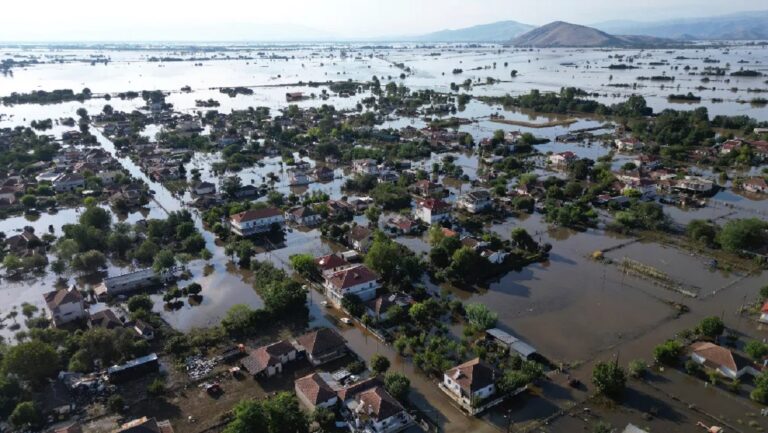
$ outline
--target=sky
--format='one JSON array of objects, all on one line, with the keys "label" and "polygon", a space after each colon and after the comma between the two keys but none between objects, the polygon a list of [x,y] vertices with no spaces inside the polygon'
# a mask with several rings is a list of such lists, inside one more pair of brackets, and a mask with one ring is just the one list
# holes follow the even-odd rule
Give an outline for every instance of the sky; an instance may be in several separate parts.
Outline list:
[{"label": "sky", "polygon": [[647,21],[687,17],[711,16],[736,12],[767,9],[765,0],[521,0],[220,0],[202,2],[197,0],[133,0],[125,2],[110,2],[102,0],[11,0],[3,3],[0,16],[0,41],[128,41],[151,40],[249,40],[348,39],[416,35],[449,28],[458,28],[504,20],[512,20],[535,25],[561,20],[586,25],[609,20],[632,20]]}]

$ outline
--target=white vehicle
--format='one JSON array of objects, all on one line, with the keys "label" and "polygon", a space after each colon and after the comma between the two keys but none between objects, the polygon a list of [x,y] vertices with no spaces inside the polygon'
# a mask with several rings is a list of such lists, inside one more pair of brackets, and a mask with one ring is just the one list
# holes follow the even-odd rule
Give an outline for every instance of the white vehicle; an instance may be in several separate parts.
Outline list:
[{"label": "white vehicle", "polygon": [[344,317],[340,319],[342,323],[349,325],[353,324],[351,319],[347,317]]}]

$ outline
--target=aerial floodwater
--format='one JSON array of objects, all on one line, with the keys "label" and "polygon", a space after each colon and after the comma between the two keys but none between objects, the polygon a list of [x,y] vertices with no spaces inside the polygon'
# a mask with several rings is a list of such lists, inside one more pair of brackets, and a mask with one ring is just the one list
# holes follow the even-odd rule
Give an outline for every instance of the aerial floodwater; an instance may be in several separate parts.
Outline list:
[{"label": "aerial floodwater", "polygon": [[[38,343],[56,350],[56,371],[21,377],[45,422],[30,422],[27,429],[51,431],[78,421],[83,431],[113,431],[119,424],[146,416],[181,432],[238,432],[231,410],[242,399],[284,403],[295,394],[316,428],[387,433],[399,431],[492,432],[696,432],[720,426],[727,432],[761,432],[766,430],[768,327],[768,151],[768,45],[757,42],[698,42],[660,48],[531,48],[492,43],[394,43],[6,44],[0,47],[0,343],[0,360],[15,347]],[[328,363],[318,363],[321,335],[303,334],[318,329],[342,336],[349,351]],[[155,352],[160,368],[127,380],[110,368]],[[323,421],[302,386],[324,380],[317,392],[339,395]],[[490,394],[474,394],[473,381],[493,384]],[[399,414],[374,428],[383,416],[378,403]],[[0,420],[0,431],[27,430]],[[395,390],[403,376],[411,385],[402,394]],[[378,374],[381,390],[364,381]]]}]

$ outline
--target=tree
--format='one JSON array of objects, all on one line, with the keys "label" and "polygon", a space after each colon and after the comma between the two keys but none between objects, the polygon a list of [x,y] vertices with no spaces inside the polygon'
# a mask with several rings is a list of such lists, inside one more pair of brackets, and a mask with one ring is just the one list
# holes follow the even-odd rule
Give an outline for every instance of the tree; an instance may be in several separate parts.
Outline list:
[{"label": "tree", "polygon": [[294,393],[282,392],[275,396],[262,402],[267,420],[266,424],[268,433],[307,433],[309,428],[308,420],[306,416],[299,406],[299,403]]},{"label": "tree", "polygon": [[639,378],[643,376],[647,371],[648,366],[644,360],[640,359],[630,361],[628,365],[628,371],[630,376],[634,378]]},{"label": "tree", "polygon": [[385,356],[380,354],[376,354],[372,356],[372,357],[369,363],[371,370],[378,375],[382,374],[388,370],[390,366],[390,360]]},{"label": "tree", "polygon": [[222,327],[226,330],[229,335],[237,337],[247,335],[253,324],[253,320],[254,310],[246,304],[234,304],[227,312],[221,321]]},{"label": "tree", "polygon": [[670,366],[674,366],[678,364],[681,353],[682,355],[683,347],[677,340],[669,340],[659,345],[654,348],[654,359],[658,362]]},{"label": "tree", "polygon": [[109,230],[111,223],[111,214],[106,210],[96,206],[92,206],[85,210],[81,215],[79,219],[80,224],[102,230]]},{"label": "tree", "polygon": [[760,341],[756,340],[752,340],[747,343],[745,347],[745,352],[754,360],[760,362],[768,353],[768,345]]},{"label": "tree", "polygon": [[401,373],[392,371],[385,374],[384,381],[385,389],[394,397],[398,400],[403,401],[407,399],[410,389],[410,379]]},{"label": "tree", "polygon": [[341,304],[342,308],[349,312],[352,316],[357,317],[361,317],[365,311],[365,307],[360,297],[356,294],[348,293],[342,299]]},{"label": "tree", "polygon": [[43,421],[42,416],[33,402],[28,401],[17,404],[10,417],[11,424],[15,427],[20,430],[27,428],[34,428],[39,426]]},{"label": "tree", "polygon": [[369,226],[374,228],[378,227],[378,223],[382,213],[380,209],[376,206],[370,206],[365,212],[365,216],[370,222]]},{"label": "tree", "polygon": [[8,377],[0,377],[0,418],[8,417],[12,412],[18,403],[22,396],[22,387],[16,379]]},{"label": "tree", "polygon": [[726,251],[735,252],[740,252],[743,250],[755,250],[759,248],[768,241],[768,235],[765,230],[768,229],[768,222],[762,220],[757,218],[730,220],[723,225],[722,229],[717,237],[720,244]]},{"label": "tree", "polygon": [[626,375],[623,369],[615,362],[599,362],[594,366],[592,381],[598,392],[608,397],[615,399],[621,396],[626,386]]},{"label": "tree", "polygon": [[162,273],[172,268],[176,265],[176,260],[173,252],[167,249],[163,249],[157,253],[154,259],[152,267],[156,273]]},{"label": "tree", "polygon": [[473,284],[479,280],[482,274],[484,259],[476,251],[471,248],[465,246],[460,248],[453,253],[451,263],[446,270],[446,274],[452,281],[459,282],[466,284]]},{"label": "tree", "polygon": [[8,349],[2,361],[2,371],[8,374],[14,375],[22,380],[28,381],[35,386],[42,385],[47,378],[54,377],[59,370],[59,359],[58,355],[52,346],[39,340],[34,340],[13,346]]},{"label": "tree", "polygon": [[128,310],[132,313],[142,310],[147,311],[152,311],[153,303],[149,296],[145,294],[139,294],[135,295],[128,299],[127,304]]},{"label": "tree", "polygon": [[316,407],[311,416],[311,420],[317,423],[320,428],[321,432],[327,432],[335,430],[335,423],[336,417],[335,413],[331,410],[327,408],[323,407]]},{"label": "tree", "polygon": [[23,196],[22,196],[20,200],[23,206],[27,209],[31,209],[35,207],[37,203],[37,198],[33,195],[28,194]]},{"label": "tree", "polygon": [[755,383],[755,388],[750,394],[750,398],[753,400],[763,404],[768,404],[768,371],[763,371],[759,376],[755,378],[754,385]]},{"label": "tree", "polygon": [[498,316],[495,312],[490,311],[485,305],[477,303],[473,303],[465,306],[465,310],[467,318],[471,325],[475,327],[476,329],[484,331],[495,326]]},{"label": "tree", "polygon": [[725,326],[722,320],[719,317],[714,316],[705,318],[701,321],[698,327],[699,331],[701,334],[710,338],[715,338],[721,335],[725,331]]},{"label": "tree", "polygon": [[239,176],[229,176],[224,178],[221,182],[221,190],[225,192],[229,197],[234,197],[235,193],[242,187],[242,182]]},{"label": "tree", "polygon": [[72,261],[72,267],[76,270],[86,273],[92,273],[102,268],[106,267],[107,261],[106,256],[101,252],[97,250],[90,250],[83,253],[77,254]]},{"label": "tree", "polygon": [[243,400],[237,404],[233,410],[234,418],[224,429],[224,433],[263,433],[268,431],[266,424],[267,418],[263,408],[261,402],[256,400]]},{"label": "tree", "polygon": [[195,296],[199,295],[202,291],[202,286],[198,283],[195,282],[190,284],[186,287],[187,293],[191,296]]},{"label": "tree", "polygon": [[124,400],[122,396],[118,394],[113,394],[108,398],[107,402],[107,406],[110,411],[114,413],[122,413],[125,408],[125,404]]},{"label": "tree", "polygon": [[429,254],[430,262],[433,266],[439,269],[442,269],[446,267],[450,264],[450,255],[446,249],[439,244],[431,249]]},{"label": "tree", "polygon": [[291,265],[296,272],[306,278],[313,279],[319,277],[319,269],[314,257],[310,254],[297,254],[290,257]]},{"label": "tree", "polygon": [[379,273],[384,280],[390,284],[399,286],[406,285],[422,274],[422,270],[418,259],[404,249],[404,247],[389,239],[382,232],[377,232],[373,242],[365,258],[365,264],[370,268]]},{"label": "tree", "polygon": [[152,396],[156,397],[165,394],[166,390],[165,382],[162,378],[157,378],[147,386],[147,393]]}]

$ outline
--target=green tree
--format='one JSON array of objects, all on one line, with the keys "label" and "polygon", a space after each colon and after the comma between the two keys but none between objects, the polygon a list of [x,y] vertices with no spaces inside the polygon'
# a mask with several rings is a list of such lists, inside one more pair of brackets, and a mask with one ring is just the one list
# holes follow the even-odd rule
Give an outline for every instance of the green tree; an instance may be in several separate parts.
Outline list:
[{"label": "green tree", "polygon": [[621,396],[626,386],[626,375],[623,369],[615,362],[598,362],[593,369],[592,381],[598,392],[608,397],[615,399]]},{"label": "green tree", "polygon": [[80,224],[90,227],[105,231],[109,229],[111,225],[111,215],[107,210],[94,206],[85,210],[81,215],[79,219]]},{"label": "green tree", "polygon": [[335,423],[336,417],[335,413],[331,410],[327,408],[323,407],[316,407],[311,415],[311,420],[316,423],[317,423],[320,428],[320,431],[327,432],[334,431],[335,427]]},{"label": "green tree", "polygon": [[83,253],[77,254],[72,261],[72,267],[76,270],[83,273],[92,273],[97,271],[102,268],[106,267],[107,260],[104,254],[97,250],[90,250]]},{"label": "green tree", "polygon": [[369,364],[372,371],[378,375],[382,374],[388,370],[390,366],[390,360],[385,356],[380,354],[376,354],[371,357]]},{"label": "green tree", "polygon": [[113,394],[108,398],[107,403],[107,407],[111,412],[116,413],[122,413],[125,408],[125,404],[124,400],[122,396],[118,394]]},{"label": "green tree", "polygon": [[465,306],[466,317],[472,326],[479,330],[483,331],[494,327],[497,321],[498,317],[496,313],[489,310],[485,305],[477,303],[472,303]]},{"label": "green tree", "polygon": [[341,304],[342,308],[349,312],[352,316],[357,317],[361,317],[365,311],[365,307],[362,301],[359,296],[355,294],[350,293],[345,295],[342,299]]},{"label": "green tree", "polygon": [[8,377],[0,377],[0,418],[5,418],[9,416],[19,402],[22,396],[22,387],[16,379]]},{"label": "green tree", "polygon": [[723,322],[720,318],[715,316],[711,316],[703,319],[698,326],[699,331],[701,334],[710,338],[715,338],[721,335],[725,331],[725,326]]},{"label": "green tree", "polygon": [[173,252],[167,249],[164,249],[159,251],[155,257],[152,265],[152,269],[157,273],[161,273],[166,271],[172,268],[176,265],[176,260]]},{"label": "green tree", "polygon": [[23,343],[10,347],[5,354],[2,361],[2,371],[16,376],[23,380],[28,381],[35,386],[43,384],[47,378],[54,377],[60,368],[58,355],[52,346],[39,340],[33,340],[28,342]]},{"label": "green tree", "polygon": [[768,229],[768,222],[757,218],[744,219],[730,220],[723,225],[722,229],[717,237],[720,244],[726,251],[735,252],[740,252],[743,250],[757,250],[768,242],[768,234],[765,229]]},{"label": "green tree", "polygon": [[682,353],[683,349],[682,345],[677,340],[669,340],[659,345],[654,348],[654,359],[658,362],[670,366],[674,366],[679,363],[679,359]]},{"label": "green tree", "polygon": [[252,308],[244,304],[235,304],[230,308],[222,319],[221,324],[228,334],[236,337],[246,336],[252,328],[253,323],[254,311]]},{"label": "green tree", "polygon": [[153,303],[149,296],[145,294],[139,294],[135,295],[128,299],[127,304],[128,310],[132,313],[142,310],[147,311],[152,311]]},{"label": "green tree", "polygon": [[404,401],[407,399],[410,389],[410,380],[402,373],[391,371],[384,376],[384,381],[385,389],[395,398],[400,401]]},{"label": "green tree", "polygon": [[320,272],[317,264],[314,258],[311,254],[297,254],[290,257],[291,265],[296,272],[306,278],[314,279],[319,277]]},{"label": "green tree", "polygon": [[768,345],[760,341],[756,340],[753,340],[748,342],[745,346],[745,352],[754,360],[760,362],[768,353]]},{"label": "green tree", "polygon": [[20,430],[29,428],[34,429],[42,424],[43,419],[41,414],[33,402],[27,401],[18,404],[13,411],[9,419],[13,426]]}]

